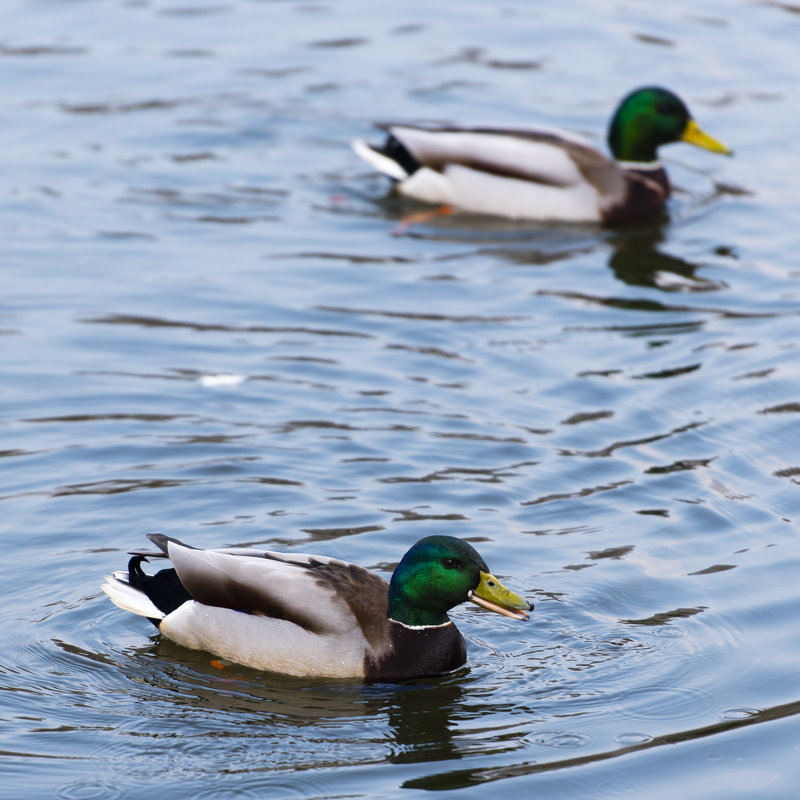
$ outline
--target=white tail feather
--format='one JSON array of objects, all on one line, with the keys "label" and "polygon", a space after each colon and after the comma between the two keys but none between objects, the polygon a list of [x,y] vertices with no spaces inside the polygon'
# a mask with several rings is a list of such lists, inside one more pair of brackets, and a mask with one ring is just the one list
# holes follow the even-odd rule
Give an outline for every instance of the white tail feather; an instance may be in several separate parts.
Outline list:
[{"label": "white tail feather", "polygon": [[359,138],[352,141],[351,145],[356,154],[380,172],[396,180],[401,181],[407,178],[409,174],[400,164],[389,157],[375,150],[364,140]]},{"label": "white tail feather", "polygon": [[166,615],[153,604],[151,600],[141,591],[129,585],[127,573],[117,572],[112,575],[105,576],[105,583],[101,585],[101,589],[106,593],[112,602],[120,608],[135,614],[154,619],[163,619]]}]

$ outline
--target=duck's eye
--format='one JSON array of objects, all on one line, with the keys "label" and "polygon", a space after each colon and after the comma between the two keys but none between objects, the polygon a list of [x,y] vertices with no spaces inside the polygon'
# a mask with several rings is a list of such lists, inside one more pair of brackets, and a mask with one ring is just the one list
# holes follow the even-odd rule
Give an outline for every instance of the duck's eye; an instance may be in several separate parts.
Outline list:
[{"label": "duck's eye", "polygon": [[445,568],[450,569],[455,569],[460,566],[460,562],[456,558],[448,557],[444,559],[442,563]]},{"label": "duck's eye", "polygon": [[656,109],[659,114],[667,116],[675,115],[678,113],[678,109],[675,105],[670,103],[663,102],[656,105]]}]

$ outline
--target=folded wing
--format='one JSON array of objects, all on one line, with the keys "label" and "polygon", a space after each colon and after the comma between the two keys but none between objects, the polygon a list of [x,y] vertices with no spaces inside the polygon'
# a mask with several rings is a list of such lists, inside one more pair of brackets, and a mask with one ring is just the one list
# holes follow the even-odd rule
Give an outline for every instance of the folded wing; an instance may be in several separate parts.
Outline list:
[{"label": "folded wing", "polygon": [[373,619],[385,619],[388,585],[383,579],[362,567],[332,558],[247,549],[205,550],[194,549],[174,540],[167,540],[166,549],[181,582],[196,601],[208,606],[231,609],[269,618],[288,621],[311,633],[337,634]]}]

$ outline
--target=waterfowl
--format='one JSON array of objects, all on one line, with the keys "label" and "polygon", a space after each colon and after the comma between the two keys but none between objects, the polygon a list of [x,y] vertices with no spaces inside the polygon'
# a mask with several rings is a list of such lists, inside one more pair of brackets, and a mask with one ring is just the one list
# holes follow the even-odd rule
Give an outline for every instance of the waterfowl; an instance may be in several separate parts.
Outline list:
[{"label": "waterfowl", "polygon": [[437,127],[397,124],[378,124],[388,135],[385,143],[376,147],[359,138],[352,143],[355,152],[377,170],[394,180],[398,192],[425,202],[455,207],[466,211],[518,219],[615,224],[643,217],[662,208],[671,190],[668,177],[658,157],[658,148],[671,142],[684,141],[717,153],[732,155],[732,150],[703,131],[691,116],[684,102],[668,89],[647,86],[629,93],[620,103],[609,125],[608,144],[612,159],[572,134],[529,129]]},{"label": "waterfowl", "polygon": [[[463,540],[447,536],[429,536],[416,543],[403,557],[389,582],[360,566],[332,558],[241,548],[201,550],[161,534],[148,534],[160,553],[133,553],[126,570],[106,576],[102,589],[117,606],[150,619],[163,635],[183,646],[207,651],[227,660],[258,669],[298,676],[358,678],[368,682],[394,682],[449,672],[466,663],[464,639],[446,612],[467,599],[487,609],[517,619],[527,619],[533,604],[500,584],[475,549]],[[153,556],[169,558],[173,566],[147,576],[141,563]]]}]

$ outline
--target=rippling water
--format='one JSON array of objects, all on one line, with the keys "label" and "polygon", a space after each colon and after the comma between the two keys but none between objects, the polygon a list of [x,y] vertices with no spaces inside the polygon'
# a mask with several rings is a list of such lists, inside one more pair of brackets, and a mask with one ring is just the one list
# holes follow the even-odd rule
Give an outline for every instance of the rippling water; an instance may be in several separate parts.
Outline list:
[{"label": "rippling water", "polygon": [[[393,797],[445,789],[467,797],[499,790],[540,797],[794,798],[800,777],[799,588],[800,398],[797,155],[800,7],[784,2],[474,3],[264,2],[13,0],[5,10],[0,55],[5,81],[0,180],[3,296],[0,302],[0,454],[3,542],[1,795],[11,797]],[[210,656],[160,641],[146,622],[113,608],[97,586],[154,529],[202,546],[249,544],[334,555],[389,573],[404,551],[423,534],[448,533],[474,540],[493,570],[537,603],[525,625],[464,606],[453,614],[469,643],[469,666],[446,678],[395,687],[300,681],[210,663]],[[441,119],[564,126],[601,142],[609,114],[620,95],[641,83],[663,83],[683,95],[703,126],[736,149],[733,160],[675,145],[664,153],[678,191],[664,217],[617,230],[513,223],[459,215],[405,225],[418,206],[400,200],[348,150],[351,137],[370,135],[371,120]]]}]

